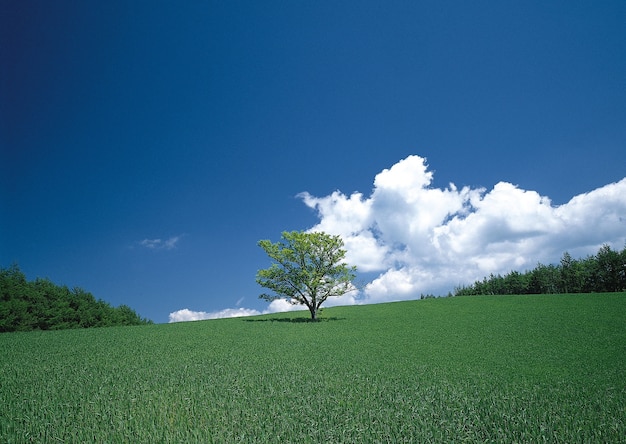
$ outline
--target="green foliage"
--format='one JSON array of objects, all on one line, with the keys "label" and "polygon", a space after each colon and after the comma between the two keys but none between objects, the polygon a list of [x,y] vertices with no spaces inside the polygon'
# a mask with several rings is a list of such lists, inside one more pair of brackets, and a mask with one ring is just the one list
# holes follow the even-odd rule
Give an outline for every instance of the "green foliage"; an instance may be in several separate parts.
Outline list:
[{"label": "green foliage", "polygon": [[59,286],[46,279],[37,279],[29,283],[16,264],[6,269],[0,268],[0,332],[40,330],[53,330],[124,325],[137,325],[151,322],[138,316],[130,307],[123,305],[116,308],[101,300],[97,300],[89,293],[79,288],[70,289],[65,286]]},{"label": "green foliage", "polygon": [[332,236],[321,232],[307,233],[294,231],[282,233],[283,242],[272,243],[268,240],[260,240],[258,244],[274,262],[269,268],[258,271],[256,279],[258,284],[273,291],[274,295],[262,294],[260,298],[271,301],[277,299],[285,299],[294,304],[306,305],[310,311],[312,320],[316,320],[318,310],[328,297],[340,296],[354,289],[352,282],[355,277],[356,267],[350,267],[342,262],[346,253],[342,248],[344,244],[340,236]]},{"label": "green foliage", "polygon": [[120,328],[0,334],[0,442],[98,442],[143,443],[166,442],[303,442],[622,442],[626,432],[626,347],[626,294],[607,293],[594,295],[550,295],[503,297],[447,298],[363,306],[327,308],[315,324],[292,312],[258,317]]},{"label": "green foliage", "polygon": [[559,265],[544,265],[540,263],[533,270],[522,273],[512,271],[504,276],[493,274],[469,286],[463,286],[455,289],[455,296],[480,295],[544,294],[567,293],[616,292],[626,290],[626,247],[620,252],[612,250],[609,245],[603,245],[595,256],[591,256],[578,260],[573,259],[568,252],[564,253]]}]

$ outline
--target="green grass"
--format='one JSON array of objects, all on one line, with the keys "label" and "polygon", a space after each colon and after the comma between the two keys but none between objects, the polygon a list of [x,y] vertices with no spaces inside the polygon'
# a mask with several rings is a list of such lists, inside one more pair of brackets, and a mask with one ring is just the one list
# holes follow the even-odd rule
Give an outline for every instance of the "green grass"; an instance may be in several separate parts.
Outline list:
[{"label": "green grass", "polygon": [[308,312],[175,324],[48,332],[0,334],[0,443],[107,442],[111,443],[220,442],[626,442],[626,293],[579,295],[463,297],[324,309],[319,323],[304,322]]}]

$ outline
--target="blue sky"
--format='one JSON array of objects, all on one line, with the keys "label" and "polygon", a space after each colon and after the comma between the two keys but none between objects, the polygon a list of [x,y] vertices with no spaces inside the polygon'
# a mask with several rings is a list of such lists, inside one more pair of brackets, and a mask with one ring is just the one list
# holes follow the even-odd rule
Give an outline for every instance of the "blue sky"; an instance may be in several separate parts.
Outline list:
[{"label": "blue sky", "polygon": [[538,262],[557,261],[565,249],[580,255],[593,254],[604,241],[623,249],[626,231],[626,7],[624,1],[484,2],[216,2],[38,1],[3,1],[0,17],[0,267],[17,263],[30,279],[44,276],[61,285],[79,286],[114,305],[128,304],[143,316],[164,323],[185,308],[178,320],[279,309],[257,299],[262,290],[255,282],[256,271],[270,264],[256,243],[259,239],[278,240],[283,230],[322,229],[345,236],[351,260],[364,271],[361,279],[370,286],[343,303],[360,303],[419,297],[420,292],[446,292],[458,284],[494,272],[531,268]]}]

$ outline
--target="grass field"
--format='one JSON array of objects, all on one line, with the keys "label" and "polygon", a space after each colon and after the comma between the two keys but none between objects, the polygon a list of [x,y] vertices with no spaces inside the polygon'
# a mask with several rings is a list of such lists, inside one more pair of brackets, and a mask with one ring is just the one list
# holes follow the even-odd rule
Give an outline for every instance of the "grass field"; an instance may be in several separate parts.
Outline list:
[{"label": "grass field", "polygon": [[174,324],[49,332],[11,333],[0,335],[0,443],[44,442],[153,443],[164,442],[542,442],[626,442],[626,293],[617,294],[463,297],[324,309],[319,323],[305,322],[308,312]]}]

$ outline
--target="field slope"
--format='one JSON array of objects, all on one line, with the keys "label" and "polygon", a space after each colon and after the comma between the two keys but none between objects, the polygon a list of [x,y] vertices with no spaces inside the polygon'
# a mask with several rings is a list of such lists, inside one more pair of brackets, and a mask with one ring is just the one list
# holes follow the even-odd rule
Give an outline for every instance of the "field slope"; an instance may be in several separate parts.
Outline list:
[{"label": "field slope", "polygon": [[430,442],[623,442],[626,432],[626,293],[575,295],[462,297],[325,309],[318,323],[305,322],[308,312],[187,323],[47,332],[9,333],[0,335],[0,443],[47,442]]}]

